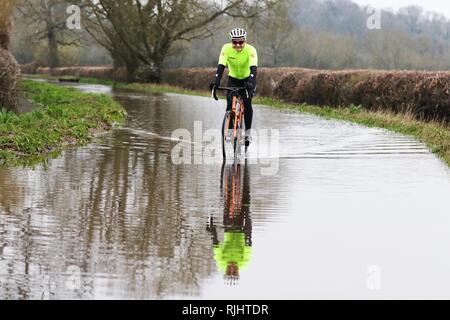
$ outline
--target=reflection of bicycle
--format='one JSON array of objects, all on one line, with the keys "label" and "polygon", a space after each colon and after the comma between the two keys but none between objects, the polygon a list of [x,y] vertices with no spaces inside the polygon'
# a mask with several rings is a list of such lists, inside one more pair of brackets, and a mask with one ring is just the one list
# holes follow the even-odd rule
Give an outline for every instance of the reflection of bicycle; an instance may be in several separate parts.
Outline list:
[{"label": "reflection of bicycle", "polygon": [[229,284],[235,284],[239,278],[239,271],[248,264],[251,258],[252,234],[252,227],[250,213],[250,202],[249,175],[246,165],[242,166],[236,162],[231,165],[222,164],[221,179],[221,191],[224,201],[223,224],[223,240],[220,244],[217,226],[215,225],[213,217],[209,218],[207,229],[211,233],[213,242],[214,252],[214,257],[219,270],[223,273],[226,280]]},{"label": "reflection of bicycle", "polygon": [[[247,89],[244,87],[215,87],[213,90],[213,97],[218,100],[216,93],[217,90],[232,92],[232,106],[231,110],[227,110],[222,125],[222,150],[224,159],[233,154],[234,158],[241,154],[241,146],[245,144],[245,154],[247,151],[249,144],[245,139],[244,103],[240,93],[241,91],[245,92],[248,99],[249,95]],[[230,145],[233,148],[229,148]],[[228,151],[230,149],[233,151]]]}]

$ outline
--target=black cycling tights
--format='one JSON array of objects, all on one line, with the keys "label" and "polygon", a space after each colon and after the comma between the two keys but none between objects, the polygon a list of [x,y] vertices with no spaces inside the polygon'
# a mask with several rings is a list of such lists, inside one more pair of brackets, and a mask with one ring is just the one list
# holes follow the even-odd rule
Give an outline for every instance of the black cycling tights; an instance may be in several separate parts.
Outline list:
[{"label": "black cycling tights", "polygon": [[[241,92],[244,104],[244,112],[245,126],[246,130],[247,130],[251,129],[252,123],[253,114],[252,101],[253,92],[249,92],[250,97],[248,99],[247,97],[244,90],[244,92]],[[243,87],[245,82],[249,79],[248,78],[241,80],[235,78],[229,77],[228,80],[227,86],[230,87]],[[232,107],[232,96],[231,92],[227,92],[227,110],[230,110]]]}]

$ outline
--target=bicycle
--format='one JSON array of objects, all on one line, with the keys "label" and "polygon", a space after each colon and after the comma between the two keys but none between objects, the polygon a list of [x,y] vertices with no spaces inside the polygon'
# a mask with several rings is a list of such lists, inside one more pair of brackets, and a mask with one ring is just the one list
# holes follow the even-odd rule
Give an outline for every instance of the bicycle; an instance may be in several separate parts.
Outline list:
[{"label": "bicycle", "polygon": [[[223,158],[227,159],[226,150],[227,142],[231,142],[233,145],[234,159],[241,153],[241,145],[245,143],[245,153],[246,155],[249,144],[245,140],[245,130],[244,107],[243,100],[240,91],[245,91],[247,98],[250,96],[246,87],[216,87],[212,89],[212,94],[215,100],[218,100],[216,93],[216,91],[231,91],[233,101],[231,110],[227,110],[225,114],[222,126],[222,146]],[[230,141],[227,141],[227,137],[230,137]]]}]

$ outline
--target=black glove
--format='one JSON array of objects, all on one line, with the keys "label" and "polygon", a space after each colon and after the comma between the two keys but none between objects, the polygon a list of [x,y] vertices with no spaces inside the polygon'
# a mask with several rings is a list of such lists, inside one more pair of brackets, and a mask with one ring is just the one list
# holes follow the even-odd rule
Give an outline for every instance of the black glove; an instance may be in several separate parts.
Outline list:
[{"label": "black glove", "polygon": [[255,85],[251,82],[249,81],[244,83],[244,87],[248,90],[249,94],[252,94],[255,87]]}]

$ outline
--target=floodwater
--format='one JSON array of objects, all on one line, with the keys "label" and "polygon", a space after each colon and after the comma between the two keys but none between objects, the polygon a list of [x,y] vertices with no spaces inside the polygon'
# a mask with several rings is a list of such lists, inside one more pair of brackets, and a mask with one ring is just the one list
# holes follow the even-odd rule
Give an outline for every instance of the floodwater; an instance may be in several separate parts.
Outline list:
[{"label": "floodwater", "polygon": [[[224,100],[217,102],[209,98],[167,94],[148,95],[113,91],[110,87],[97,85],[73,85],[84,91],[111,94],[126,107],[129,117],[125,126],[98,137],[88,146],[64,151],[60,156],[34,168],[0,168],[0,299],[329,299],[450,298],[450,172],[445,164],[414,139],[385,131],[301,114],[281,112],[261,106],[255,106],[255,141],[246,164],[193,162],[174,163],[172,150],[177,146],[192,146],[192,160],[204,142],[182,142],[172,134],[176,129],[185,128],[194,136],[200,120],[202,131],[220,128],[224,111]],[[279,129],[278,159],[272,155],[258,158],[258,129]]]}]

